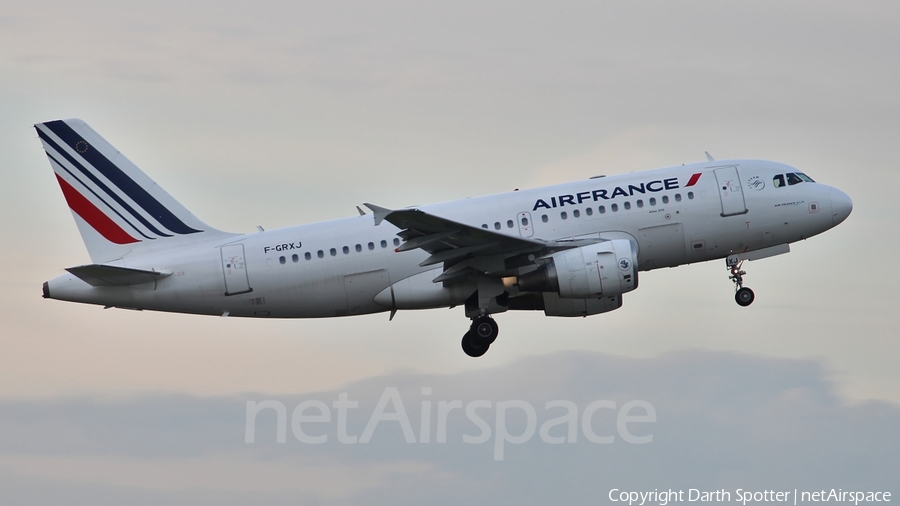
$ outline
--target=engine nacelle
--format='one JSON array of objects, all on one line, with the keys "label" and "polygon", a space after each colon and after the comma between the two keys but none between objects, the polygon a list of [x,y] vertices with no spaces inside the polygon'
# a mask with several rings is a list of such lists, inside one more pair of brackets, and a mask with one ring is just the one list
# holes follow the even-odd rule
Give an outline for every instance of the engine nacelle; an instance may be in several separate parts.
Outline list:
[{"label": "engine nacelle", "polygon": [[561,298],[558,294],[551,292],[545,292],[540,295],[542,295],[544,306],[544,312],[546,316],[570,317],[583,317],[607,312],[615,310],[622,306],[622,295],[599,298],[573,299],[575,298]]},{"label": "engine nacelle", "polygon": [[561,298],[581,299],[618,296],[635,289],[638,284],[637,252],[632,242],[624,239],[617,239],[563,251],[550,255],[549,261],[534,271],[518,276],[518,289],[524,292],[557,292]]}]

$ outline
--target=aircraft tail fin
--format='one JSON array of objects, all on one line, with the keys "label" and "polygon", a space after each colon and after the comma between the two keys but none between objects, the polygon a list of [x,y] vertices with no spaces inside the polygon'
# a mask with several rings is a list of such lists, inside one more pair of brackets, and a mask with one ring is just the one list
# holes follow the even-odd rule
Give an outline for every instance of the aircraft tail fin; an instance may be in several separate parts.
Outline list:
[{"label": "aircraft tail fin", "polygon": [[195,243],[215,238],[234,235],[214,229],[197,218],[84,122],[78,118],[38,123],[35,127],[66,200],[72,212],[93,262],[102,263],[136,254]]}]

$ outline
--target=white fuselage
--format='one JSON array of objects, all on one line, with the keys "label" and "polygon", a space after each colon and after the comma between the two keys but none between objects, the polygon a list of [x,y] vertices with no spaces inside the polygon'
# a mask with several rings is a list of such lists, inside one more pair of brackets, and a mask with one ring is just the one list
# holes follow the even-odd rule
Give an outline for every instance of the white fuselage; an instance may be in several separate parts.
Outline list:
[{"label": "white fuselage", "polygon": [[[631,240],[637,244],[640,271],[727,257],[733,254],[784,245],[821,233],[843,220],[851,210],[848,196],[833,188],[813,181],[775,187],[776,175],[797,172],[789,166],[772,162],[741,160],[708,162],[588,180],[418,207],[429,215],[511,236],[543,240],[587,237]],[[129,308],[213,315],[290,318],[326,317],[463,304],[472,290],[455,290],[430,281],[441,272],[441,265],[419,266],[429,254],[419,249],[397,252],[399,229],[386,221],[377,226],[371,214],[355,217],[230,237],[138,256],[126,256],[110,265],[172,273],[154,283],[125,287],[92,287],[69,273],[49,281],[45,290],[51,298]],[[422,294],[401,302],[386,295],[393,284],[398,295],[406,285],[407,293]],[[413,286],[416,274],[427,283]],[[516,276],[515,267],[503,275]]]}]

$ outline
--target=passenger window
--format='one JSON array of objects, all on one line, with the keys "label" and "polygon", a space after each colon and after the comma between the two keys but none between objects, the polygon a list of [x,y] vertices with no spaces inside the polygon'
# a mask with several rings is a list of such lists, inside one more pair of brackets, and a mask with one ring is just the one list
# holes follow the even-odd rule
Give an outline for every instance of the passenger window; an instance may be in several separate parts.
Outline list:
[{"label": "passenger window", "polygon": [[317,254],[318,258],[322,258],[324,257],[324,253],[323,250],[318,250]]},{"label": "passenger window", "polygon": [[495,222],[494,226],[495,230],[500,230],[501,228],[501,224],[499,222]]},{"label": "passenger window", "polygon": [[342,249],[343,253],[345,254],[349,254],[349,248],[348,246],[344,246]]},{"label": "passenger window", "polygon": [[355,249],[357,252],[361,252],[362,250],[362,246],[360,244],[356,244]]},{"label": "passenger window", "polygon": [[399,246],[400,244],[400,240],[399,238],[395,238],[393,241],[394,246]]},{"label": "passenger window", "polygon": [[606,211],[605,206],[602,205],[598,207],[598,210],[600,214],[604,214]]},{"label": "passenger window", "polygon": [[337,253],[335,248],[331,248],[330,251],[330,255],[332,256],[336,256]]},{"label": "passenger window", "polygon": [[580,217],[580,211],[576,209],[576,210],[573,211],[573,216],[576,218]]},{"label": "passenger window", "polygon": [[311,254],[310,252],[306,252],[304,255],[305,259],[307,260],[311,260]]},{"label": "passenger window", "polygon": [[593,213],[593,208],[589,208],[591,207],[585,209],[585,212],[587,216],[591,216]]},{"label": "passenger window", "polygon": [[508,220],[507,223],[507,227],[509,228],[513,228],[514,224],[515,223],[511,220]]},{"label": "passenger window", "polygon": [[786,176],[788,185],[793,185],[798,184],[803,182],[803,181],[797,174],[791,173],[787,173]]},{"label": "passenger window", "polygon": [[785,186],[784,176],[779,174],[779,175],[774,176],[773,181],[774,187],[777,187],[776,188]]},{"label": "passenger window", "polygon": [[656,199],[653,197],[652,196],[649,200],[649,205],[651,206],[655,206],[656,204]]},{"label": "passenger window", "polygon": [[688,192],[687,195],[688,199],[694,199],[694,194],[691,190],[691,192]]},{"label": "passenger window", "polygon": [[675,200],[676,202],[680,202],[682,199],[682,197],[680,193],[676,193],[675,196]]},{"label": "passenger window", "polygon": [[666,195],[665,194],[662,198],[662,202],[663,204],[667,204],[669,201],[669,197]]},{"label": "passenger window", "polygon": [[487,229],[489,228],[487,224],[482,224],[482,228]]},{"label": "passenger window", "polygon": [[522,217],[521,222],[523,226],[527,226],[528,224],[528,219],[526,217]]},{"label": "passenger window", "polygon": [[567,219],[567,213],[563,211],[563,212],[560,213],[561,220],[562,219],[564,220]]},{"label": "passenger window", "polygon": [[292,261],[296,263],[297,262],[299,261],[299,256],[297,254],[293,254],[292,257]]},{"label": "passenger window", "polygon": [[631,208],[631,204],[629,201],[625,201],[627,202],[624,202],[624,209],[626,210],[630,210]]},{"label": "passenger window", "polygon": [[643,200],[640,199],[636,201],[636,204],[638,208],[642,208],[644,205]]},{"label": "passenger window", "polygon": [[373,242],[369,242],[368,245],[367,244],[369,250],[374,250],[375,246]]},{"label": "passenger window", "polygon": [[611,205],[611,211],[616,212],[618,211],[618,205],[615,203]]},{"label": "passenger window", "polygon": [[286,258],[283,256],[282,255],[279,259],[280,264],[285,264],[286,262]]},{"label": "passenger window", "polygon": [[548,221],[548,217],[545,213],[543,216],[542,214],[542,222],[547,223]]},{"label": "passenger window", "polygon": [[386,240],[381,240],[380,244],[382,248],[386,248],[387,247],[387,243]]}]

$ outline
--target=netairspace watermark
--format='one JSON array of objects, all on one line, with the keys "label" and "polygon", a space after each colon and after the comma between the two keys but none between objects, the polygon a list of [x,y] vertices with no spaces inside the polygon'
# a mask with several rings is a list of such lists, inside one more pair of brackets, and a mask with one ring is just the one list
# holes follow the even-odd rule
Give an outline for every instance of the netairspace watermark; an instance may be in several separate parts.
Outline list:
[{"label": "netairspace watermark", "polygon": [[[452,415],[457,419],[463,413],[476,434],[462,434],[462,442],[473,445],[488,443],[493,438],[494,460],[503,461],[506,444],[522,444],[530,441],[537,432],[541,441],[548,444],[576,443],[579,437],[578,425],[580,421],[582,435],[587,441],[598,444],[612,444],[619,438],[629,444],[646,444],[653,441],[653,435],[640,430],[639,424],[656,423],[656,410],[650,403],[642,400],[633,400],[619,406],[612,400],[596,400],[586,405],[580,413],[577,403],[566,400],[552,400],[545,403],[543,409],[551,418],[538,425],[538,410],[530,403],[523,400],[513,400],[494,402],[487,400],[474,400],[464,404],[462,400],[434,401],[423,397],[432,395],[432,388],[422,388],[418,434],[414,431],[398,388],[389,387],[384,390],[363,431],[358,435],[348,433],[348,418],[350,410],[359,409],[359,401],[349,399],[348,393],[340,393],[331,406],[319,400],[304,400],[293,409],[290,421],[291,432],[299,442],[314,445],[329,442],[329,430],[320,424],[336,424],[336,440],[342,444],[368,444],[380,425],[386,431],[401,429],[406,444],[431,443],[433,427],[435,444],[447,443],[448,419]],[[287,407],[278,400],[246,401],[245,443],[256,443],[256,420],[261,411],[273,410],[277,416],[276,443],[287,442]],[[593,420],[598,411],[616,415],[616,433],[597,434],[594,429]],[[511,433],[507,422],[512,418],[520,419],[523,415],[525,420],[524,429]],[[643,434],[634,436],[632,429]]]},{"label": "netairspace watermark", "polygon": [[721,503],[730,502],[739,503],[744,506],[754,503],[766,502],[791,503],[795,505],[803,503],[852,503],[856,505],[863,503],[891,502],[891,492],[877,491],[850,491],[839,488],[805,491],[795,489],[791,491],[769,490],[755,491],[739,488],[732,491],[721,489],[708,491],[691,488],[686,491],[669,489],[661,491],[657,489],[650,491],[628,491],[615,488],[608,493],[608,499],[615,503],[626,503],[630,506],[658,505],[663,506],[675,502],[712,502]]}]

